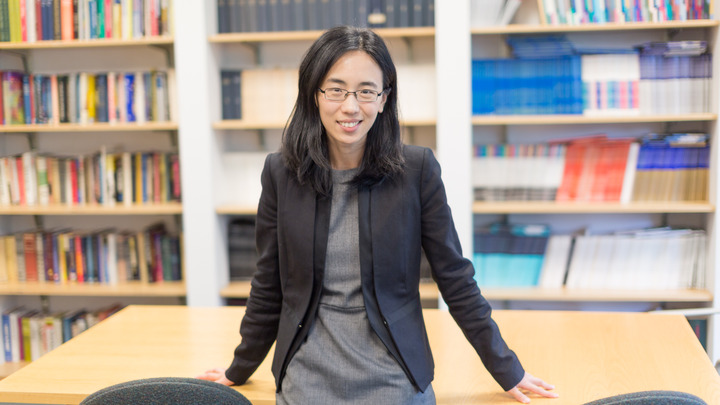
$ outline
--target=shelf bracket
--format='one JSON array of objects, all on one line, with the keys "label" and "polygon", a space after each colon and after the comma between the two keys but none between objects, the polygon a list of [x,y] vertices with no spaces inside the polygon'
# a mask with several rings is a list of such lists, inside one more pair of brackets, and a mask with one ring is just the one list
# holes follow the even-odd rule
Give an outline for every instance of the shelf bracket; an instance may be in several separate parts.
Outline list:
[{"label": "shelf bracket", "polygon": [[47,295],[41,295],[39,296],[40,300],[40,305],[42,313],[49,314],[50,312],[50,303],[49,296]]},{"label": "shelf bracket", "polygon": [[7,50],[3,50],[2,52],[9,54],[11,54],[17,56],[21,59],[23,67],[23,72],[25,73],[29,73],[29,65],[27,57],[27,54],[23,52]]},{"label": "shelf bracket", "polygon": [[267,150],[267,140],[266,133],[265,129],[260,129],[257,131],[258,135],[258,141],[262,149],[263,150]]},{"label": "shelf bracket", "polygon": [[156,45],[149,45],[152,47],[160,50],[165,54],[166,62],[166,66],[169,68],[174,68],[174,50],[172,46]]},{"label": "shelf bracket", "polygon": [[33,219],[35,224],[35,228],[38,230],[40,230],[44,229],[44,222],[42,216],[38,215],[33,215]]},{"label": "shelf bracket", "polygon": [[179,143],[178,139],[179,135],[177,130],[169,130],[168,133],[171,147],[176,151],[179,150]]}]

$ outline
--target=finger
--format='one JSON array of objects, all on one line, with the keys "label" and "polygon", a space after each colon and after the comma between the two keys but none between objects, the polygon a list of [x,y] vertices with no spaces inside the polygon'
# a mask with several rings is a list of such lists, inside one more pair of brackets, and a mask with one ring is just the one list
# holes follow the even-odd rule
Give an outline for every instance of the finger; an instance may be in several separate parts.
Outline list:
[{"label": "finger", "polygon": [[536,377],[531,377],[530,382],[534,384],[542,387],[546,389],[550,389],[551,390],[555,388],[555,386],[551,384],[547,383],[541,379]]},{"label": "finger", "polygon": [[[544,388],[532,383],[528,384],[524,384],[520,386],[522,388],[526,390],[542,396],[544,397],[553,398],[557,398],[559,394],[552,392],[550,392],[545,389]],[[544,384],[542,381],[540,382]]]},{"label": "finger", "polygon": [[524,403],[529,403],[530,401],[529,397],[528,397],[524,394],[516,387],[507,391],[508,393],[509,394],[519,402]]}]

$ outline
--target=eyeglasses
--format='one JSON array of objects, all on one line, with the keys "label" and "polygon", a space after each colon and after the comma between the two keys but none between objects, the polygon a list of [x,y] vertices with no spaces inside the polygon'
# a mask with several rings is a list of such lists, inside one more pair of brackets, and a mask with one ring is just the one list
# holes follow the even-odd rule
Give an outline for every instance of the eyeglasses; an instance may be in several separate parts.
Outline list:
[{"label": "eyeglasses", "polygon": [[317,89],[323,94],[325,99],[330,101],[341,102],[347,98],[349,94],[353,94],[359,103],[364,103],[375,102],[388,88],[380,92],[374,91],[376,90],[365,89],[354,91],[350,91],[340,88],[328,88],[324,89]]}]

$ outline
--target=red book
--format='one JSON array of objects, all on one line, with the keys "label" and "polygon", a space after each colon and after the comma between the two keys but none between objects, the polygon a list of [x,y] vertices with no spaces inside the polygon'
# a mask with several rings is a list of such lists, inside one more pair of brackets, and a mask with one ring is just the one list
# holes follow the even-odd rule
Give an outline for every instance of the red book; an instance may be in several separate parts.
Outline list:
[{"label": "red book", "polygon": [[31,282],[37,282],[38,278],[37,259],[36,238],[34,233],[24,233],[22,236],[25,261],[26,281]]},{"label": "red book", "polygon": [[82,236],[76,234],[73,239],[74,247],[75,260],[77,279],[79,283],[85,282],[85,274],[84,256],[82,252]]},{"label": "red book", "polygon": [[157,152],[152,154],[153,160],[152,158],[153,172],[153,202],[157,203],[161,203],[161,190],[160,161],[160,156]]},{"label": "red book", "polygon": [[16,160],[15,161],[16,167],[17,172],[20,202],[21,207],[26,205],[25,188],[24,172],[23,167],[23,162],[21,157],[17,157],[12,159]]},{"label": "red book", "polygon": [[20,14],[21,30],[21,34],[22,42],[27,42],[27,24],[26,5],[26,1],[32,1],[30,0],[19,0]]},{"label": "red book", "polygon": [[73,0],[61,0],[60,9],[61,33],[61,40],[70,40],[74,39],[73,9]]},{"label": "red book", "polygon": [[[583,181],[588,181],[583,179],[583,172],[589,167],[586,162],[589,147],[597,144],[605,139],[605,135],[595,136],[570,140],[566,148],[565,163],[562,180],[557,192],[556,201],[576,201]],[[586,171],[585,178],[588,175]]]},{"label": "red book", "polygon": [[76,159],[70,159],[70,171],[72,191],[72,196],[68,198],[68,201],[72,201],[72,205],[79,205],[78,194],[78,165]]},{"label": "red book", "polygon": [[36,37],[38,41],[48,39],[43,37],[42,15],[42,0],[25,0],[28,1],[35,1],[36,28],[35,26],[36,32]]}]

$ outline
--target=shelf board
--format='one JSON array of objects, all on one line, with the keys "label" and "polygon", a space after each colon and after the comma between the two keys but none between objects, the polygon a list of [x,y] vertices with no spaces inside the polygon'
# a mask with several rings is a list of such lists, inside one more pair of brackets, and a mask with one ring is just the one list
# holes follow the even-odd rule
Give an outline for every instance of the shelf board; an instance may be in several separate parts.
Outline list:
[{"label": "shelf board", "polygon": [[566,124],[586,124],[637,123],[695,121],[713,121],[717,119],[717,114],[707,113],[697,113],[693,114],[661,115],[608,116],[568,115],[559,114],[537,115],[474,115],[471,120],[473,125],[543,125]]},{"label": "shelf board", "polygon": [[[273,129],[283,129],[285,126],[285,122],[280,122],[276,121],[266,122],[243,120],[239,120],[221,120],[213,123],[213,129],[220,130],[250,130]],[[406,127],[428,126],[432,126],[436,125],[436,119],[426,119],[424,120],[404,120],[400,121],[400,125]]]},{"label": "shelf board", "polygon": [[6,377],[25,366],[29,364],[29,362],[21,361],[19,362],[10,362],[0,363],[0,380]]},{"label": "shelf board", "polygon": [[[251,288],[250,281],[232,281],[219,292],[222,298],[248,298]],[[428,300],[438,299],[439,295],[438,288],[434,282],[420,283],[420,293],[421,299]]]},{"label": "shelf board", "polygon": [[18,125],[0,125],[0,133],[28,133],[51,132],[121,132],[144,131],[173,131],[178,130],[178,124],[173,122],[147,122],[142,124],[136,123],[116,123],[112,124],[108,123],[78,124],[62,123],[64,124],[40,124]]},{"label": "shelf board", "polygon": [[32,282],[20,283],[0,284],[0,295],[16,295],[20,296],[33,295],[62,296],[114,296],[137,297],[184,297],[186,294],[185,282],[170,282],[166,281],[161,283],[146,284],[138,282],[130,282],[120,283],[116,285],[73,283],[61,284]]},{"label": "shelf board", "polygon": [[99,39],[77,40],[49,40],[33,42],[0,42],[0,50],[16,50],[49,49],[87,48],[110,47],[148,46],[166,46],[173,45],[175,39],[171,36],[156,36],[152,37],[147,37],[127,39]]},{"label": "shelf board", "polygon": [[182,214],[182,203],[168,203],[166,204],[139,204],[130,206],[126,206],[119,204],[113,207],[108,207],[99,205],[83,206],[18,206],[0,207],[0,215],[177,215]]},{"label": "shelf board", "polygon": [[[258,32],[224,33],[210,36],[208,40],[212,43],[253,43],[258,42],[289,41],[316,40],[324,31],[320,30],[312,31],[292,31]],[[384,38],[434,37],[435,33],[435,27],[408,27],[404,28],[381,28],[372,30]]]},{"label": "shelf board", "polygon": [[504,26],[483,27],[471,28],[471,34],[476,35],[501,34],[547,33],[564,32],[582,32],[615,31],[650,30],[682,29],[684,28],[707,28],[718,27],[720,22],[716,20],[689,20],[685,21],[645,22],[605,23],[589,23],[578,25],[543,25],[539,24],[531,25],[511,24]]},{"label": "shelf board", "polygon": [[504,201],[488,202],[474,201],[472,210],[474,214],[581,214],[604,213],[711,213],[715,211],[714,205],[706,202],[637,202],[625,204],[620,203],[586,202],[522,201]]},{"label": "shelf board", "polygon": [[481,286],[481,290],[484,297],[489,300],[542,301],[587,302],[712,302],[713,296],[709,291],[688,289],[689,290],[609,290],[575,289],[559,288],[555,289],[530,287],[526,288],[494,288]]},{"label": "shelf board", "polygon": [[[714,299],[710,291],[702,290],[602,290],[568,289],[564,288],[554,289],[530,287],[526,288],[499,288],[481,287],[482,295],[489,300],[547,301],[588,302],[592,301],[605,302],[710,302]],[[248,298],[250,290],[250,281],[238,281],[229,283],[219,294],[225,298]],[[423,300],[438,299],[440,295],[437,286],[434,282],[420,283],[420,295]]]},{"label": "shelf board", "polygon": [[216,207],[216,213],[223,215],[255,215],[257,212],[257,204],[253,205],[233,204],[224,204]]}]

